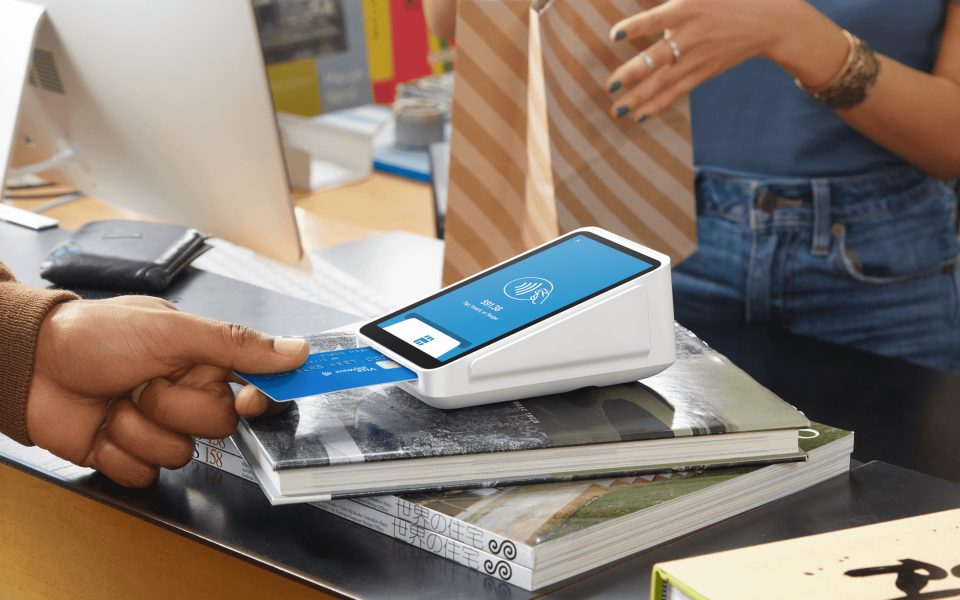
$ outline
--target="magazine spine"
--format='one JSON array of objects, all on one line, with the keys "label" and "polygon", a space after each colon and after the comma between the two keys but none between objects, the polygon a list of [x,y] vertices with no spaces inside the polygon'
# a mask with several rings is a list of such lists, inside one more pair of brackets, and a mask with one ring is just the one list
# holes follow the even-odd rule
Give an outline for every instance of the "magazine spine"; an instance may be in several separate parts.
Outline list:
[{"label": "magazine spine", "polygon": [[[334,500],[309,504],[394,538],[527,590],[532,590],[532,572],[530,568],[462,542],[453,539],[400,518],[350,500]],[[250,481],[256,482],[251,470],[244,459],[229,452],[231,446],[211,446],[198,438],[194,455],[194,460]],[[503,555],[502,544],[500,548]]]},{"label": "magazine spine", "polygon": [[226,438],[218,439],[196,438],[194,439],[198,442],[216,448],[238,457],[242,458],[242,454],[239,450],[236,445],[230,437]]},{"label": "magazine spine", "polygon": [[705,470],[723,469],[738,467],[763,466],[786,463],[800,463],[808,461],[806,453],[800,452],[794,454],[756,459],[732,460],[725,462],[685,462],[664,466],[636,469],[612,469],[605,471],[593,471],[583,474],[558,474],[512,479],[502,479],[491,481],[479,481],[461,482],[445,485],[438,484],[422,487],[380,489],[369,491],[331,493],[331,499],[349,499],[358,500],[362,498],[400,496],[412,494],[425,494],[493,488],[501,488],[551,483],[600,480]]},{"label": "magazine spine", "polygon": [[[256,482],[253,472],[247,463],[239,454],[234,445],[233,449],[237,454],[231,453],[228,447],[210,445],[205,440],[197,439],[195,446],[193,459],[249,481]],[[209,440],[214,442],[223,440]]]},{"label": "magazine spine", "polygon": [[404,520],[349,500],[334,500],[325,502],[309,503],[323,510],[442,557],[497,579],[510,583],[528,591],[532,591],[532,570],[413,524]]},{"label": "magazine spine", "polygon": [[368,497],[352,498],[352,501],[427,530],[455,540],[479,551],[484,552],[526,568],[535,569],[534,548],[521,542],[498,535],[484,529],[439,512],[404,500],[397,496]]},{"label": "magazine spine", "polygon": [[[399,518],[411,524],[452,539],[478,550],[495,556],[499,559],[532,569],[535,565],[533,548],[438,512],[406,501],[396,496],[378,496],[374,497],[352,498],[350,500],[386,514],[392,518]],[[198,438],[195,459],[248,480],[255,481],[251,470],[231,438],[218,440]]]}]

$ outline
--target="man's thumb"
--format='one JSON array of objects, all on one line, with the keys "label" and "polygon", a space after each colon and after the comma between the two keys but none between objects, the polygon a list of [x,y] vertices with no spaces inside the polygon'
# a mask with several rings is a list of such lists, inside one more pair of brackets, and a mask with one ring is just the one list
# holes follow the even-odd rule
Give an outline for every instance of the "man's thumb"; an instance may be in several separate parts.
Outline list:
[{"label": "man's thumb", "polygon": [[291,370],[303,364],[309,353],[309,346],[304,340],[292,338],[274,338],[244,326],[202,318],[182,313],[172,313],[187,320],[184,328],[180,330],[185,336],[178,336],[182,354],[197,364],[204,364],[249,373],[271,373]]}]

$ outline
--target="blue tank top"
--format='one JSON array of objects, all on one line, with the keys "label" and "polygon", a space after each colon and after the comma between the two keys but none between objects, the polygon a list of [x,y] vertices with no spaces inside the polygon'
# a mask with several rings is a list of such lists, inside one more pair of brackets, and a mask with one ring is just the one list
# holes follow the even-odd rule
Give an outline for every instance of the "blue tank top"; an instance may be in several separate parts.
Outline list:
[{"label": "blue tank top", "polygon": [[[857,174],[905,165],[906,161],[864,137],[833,112],[798,88],[786,72],[770,60],[755,57],[699,86],[691,93],[691,106],[695,164],[700,167],[712,167],[759,175],[806,177],[825,177]],[[876,51],[918,70],[930,73],[937,57],[948,0],[809,0],[811,4],[840,26],[863,39]]]}]

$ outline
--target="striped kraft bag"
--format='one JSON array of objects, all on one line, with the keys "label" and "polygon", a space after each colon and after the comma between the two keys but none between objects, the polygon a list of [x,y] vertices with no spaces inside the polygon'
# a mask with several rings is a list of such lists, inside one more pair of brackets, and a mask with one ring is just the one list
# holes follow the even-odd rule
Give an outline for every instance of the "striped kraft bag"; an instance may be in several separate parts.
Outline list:
[{"label": "striped kraft bag", "polygon": [[543,7],[526,0],[460,0],[457,28],[456,84],[453,101],[451,150],[443,280],[446,286],[582,226],[598,226],[669,255],[674,265],[696,250],[696,223],[689,102],[686,96],[676,101],[667,111],[640,124],[629,116],[616,120],[608,114],[613,98],[606,92],[605,81],[611,72],[654,41],[609,43],[608,33],[613,23],[657,4],[658,0],[548,0]]}]

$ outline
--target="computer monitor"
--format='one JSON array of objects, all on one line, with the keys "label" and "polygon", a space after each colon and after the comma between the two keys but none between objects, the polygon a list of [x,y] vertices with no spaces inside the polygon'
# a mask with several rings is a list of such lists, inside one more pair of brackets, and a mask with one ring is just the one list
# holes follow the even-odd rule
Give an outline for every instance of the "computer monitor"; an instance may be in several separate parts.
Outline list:
[{"label": "computer monitor", "polygon": [[[302,251],[267,77],[251,3],[243,0],[29,0],[46,8],[34,38],[17,26],[29,27],[31,7],[22,0],[0,0],[0,114],[0,136],[4,135],[4,117],[9,122],[14,93],[23,90],[14,142],[30,147],[30,155],[52,160],[37,167],[56,166],[66,183],[91,196],[169,222],[191,226],[291,264],[300,260]],[[26,76],[14,64],[26,43],[32,43]],[[9,140],[0,139],[0,177],[9,165]]]}]

